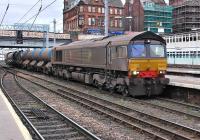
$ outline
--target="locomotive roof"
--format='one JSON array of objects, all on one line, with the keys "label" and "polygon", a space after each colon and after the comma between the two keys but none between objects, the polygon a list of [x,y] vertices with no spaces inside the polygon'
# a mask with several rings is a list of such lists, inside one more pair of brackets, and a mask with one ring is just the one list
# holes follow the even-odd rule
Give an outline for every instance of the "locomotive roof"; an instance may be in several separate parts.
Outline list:
[{"label": "locomotive roof", "polygon": [[64,45],[55,47],[53,48],[57,50],[70,49],[74,48],[91,47],[100,47],[108,45],[109,43],[114,46],[119,45],[128,45],[130,41],[141,40],[143,40],[150,39],[159,41],[165,44],[166,44],[165,40],[160,36],[155,34],[155,33],[148,31],[144,32],[134,32],[133,34],[129,35],[125,35],[115,36],[99,38],[95,39],[80,41],[76,41],[71,43],[67,45]]}]

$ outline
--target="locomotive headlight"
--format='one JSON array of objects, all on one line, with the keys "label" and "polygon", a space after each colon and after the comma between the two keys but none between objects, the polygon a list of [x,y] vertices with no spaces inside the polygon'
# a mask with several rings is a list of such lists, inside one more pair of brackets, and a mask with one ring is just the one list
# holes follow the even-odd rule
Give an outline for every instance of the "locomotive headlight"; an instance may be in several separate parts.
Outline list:
[{"label": "locomotive headlight", "polygon": [[140,73],[137,71],[133,71],[132,74],[134,75],[138,75]]},{"label": "locomotive headlight", "polygon": [[158,72],[161,74],[165,74],[167,72],[163,70],[162,70]]}]

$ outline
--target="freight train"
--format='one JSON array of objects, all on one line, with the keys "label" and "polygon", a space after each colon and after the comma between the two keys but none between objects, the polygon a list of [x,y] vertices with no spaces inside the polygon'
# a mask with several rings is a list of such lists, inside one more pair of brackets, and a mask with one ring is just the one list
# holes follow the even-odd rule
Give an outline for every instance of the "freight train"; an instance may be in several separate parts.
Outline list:
[{"label": "freight train", "polygon": [[165,40],[161,37],[151,32],[147,31],[148,32],[135,32],[134,34],[100,38],[83,41],[79,41],[73,42],[67,45],[58,46],[51,48],[36,49],[32,51],[15,52],[9,53],[6,56],[5,62],[8,64],[24,68],[58,76],[68,80],[72,79],[86,84],[93,85],[101,89],[106,89],[112,92],[118,92],[125,96],[143,96],[160,95],[165,87],[169,83],[169,79],[165,77],[167,65],[166,44]]}]

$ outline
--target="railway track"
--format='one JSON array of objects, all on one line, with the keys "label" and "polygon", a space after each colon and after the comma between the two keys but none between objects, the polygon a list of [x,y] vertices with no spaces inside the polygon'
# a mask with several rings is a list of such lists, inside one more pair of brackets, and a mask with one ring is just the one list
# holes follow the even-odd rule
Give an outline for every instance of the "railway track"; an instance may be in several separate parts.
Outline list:
[{"label": "railway track", "polygon": [[32,135],[34,140],[35,139],[44,140],[46,139],[51,140],[62,140],[66,139],[71,140],[100,140],[100,138],[99,138],[82,127],[73,121],[51,107],[49,106],[43,101],[32,94],[28,89],[24,88],[20,82],[19,82],[15,73],[7,71],[2,77],[1,80],[1,87],[5,94],[8,98],[11,103],[20,116]]},{"label": "railway track", "polygon": [[200,106],[187,103],[184,102],[171,99],[163,98],[155,98],[158,100],[167,102],[172,103],[174,103],[182,106],[189,107],[193,108],[195,110],[200,111]]},{"label": "railway track", "polygon": [[[172,113],[176,113],[180,115],[184,115],[187,116],[200,120],[200,115],[190,114],[192,113],[182,111],[182,110],[175,109],[170,107],[163,106],[158,104],[153,103],[143,100],[141,100],[133,98],[128,98],[128,100],[139,103],[140,104],[146,104],[155,108],[162,109],[163,111],[163,109],[167,111]],[[29,76],[37,78],[43,81],[45,81],[52,84],[63,87],[64,88],[68,88],[69,90],[69,87],[65,86],[62,85],[51,81],[45,79],[37,76],[31,75],[30,74],[26,72],[18,71],[19,72]],[[193,110],[199,110],[199,107],[194,105],[181,103],[179,102],[180,105],[184,105],[184,106],[193,108]],[[163,100],[167,101],[167,99],[162,98],[158,98],[158,100],[162,100],[165,101]],[[176,101],[173,102],[178,104],[178,102]],[[115,96],[117,96],[116,93]]]},{"label": "railway track", "polygon": [[[48,90],[62,97],[67,99],[85,106],[93,110],[110,117],[111,118],[130,127],[137,129],[142,132],[146,133],[154,137],[154,138],[167,140],[170,139],[190,140],[192,139],[196,140],[200,139],[200,132],[197,130],[169,121],[165,120],[149,114],[133,109],[99,98],[70,88],[42,78],[36,76],[28,75],[26,72],[24,77],[23,74],[18,74],[18,76],[29,81],[30,82]],[[31,77],[28,78],[27,75]]]},{"label": "railway track", "polygon": [[200,116],[196,114],[181,110],[177,109],[176,108],[163,105],[153,102],[142,100],[135,99],[131,99],[131,100],[136,102],[140,104],[145,104],[149,106],[153,106],[152,107],[168,111],[168,112],[175,113],[181,115],[187,116],[195,119],[200,120]]}]

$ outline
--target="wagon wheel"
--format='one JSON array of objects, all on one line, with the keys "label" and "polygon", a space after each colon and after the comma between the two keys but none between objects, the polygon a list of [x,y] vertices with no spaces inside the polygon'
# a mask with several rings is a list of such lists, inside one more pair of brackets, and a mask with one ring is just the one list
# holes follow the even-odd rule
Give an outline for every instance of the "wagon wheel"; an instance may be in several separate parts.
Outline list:
[{"label": "wagon wheel", "polygon": [[98,84],[98,89],[101,90],[103,90],[103,86],[99,85]]},{"label": "wagon wheel", "polygon": [[124,91],[123,89],[122,94],[124,97],[128,97],[130,95],[127,87],[124,87]]},{"label": "wagon wheel", "polygon": [[98,84],[100,83],[96,80],[94,80],[94,86],[98,88],[99,90],[103,90],[101,89],[103,88],[101,84]]}]

